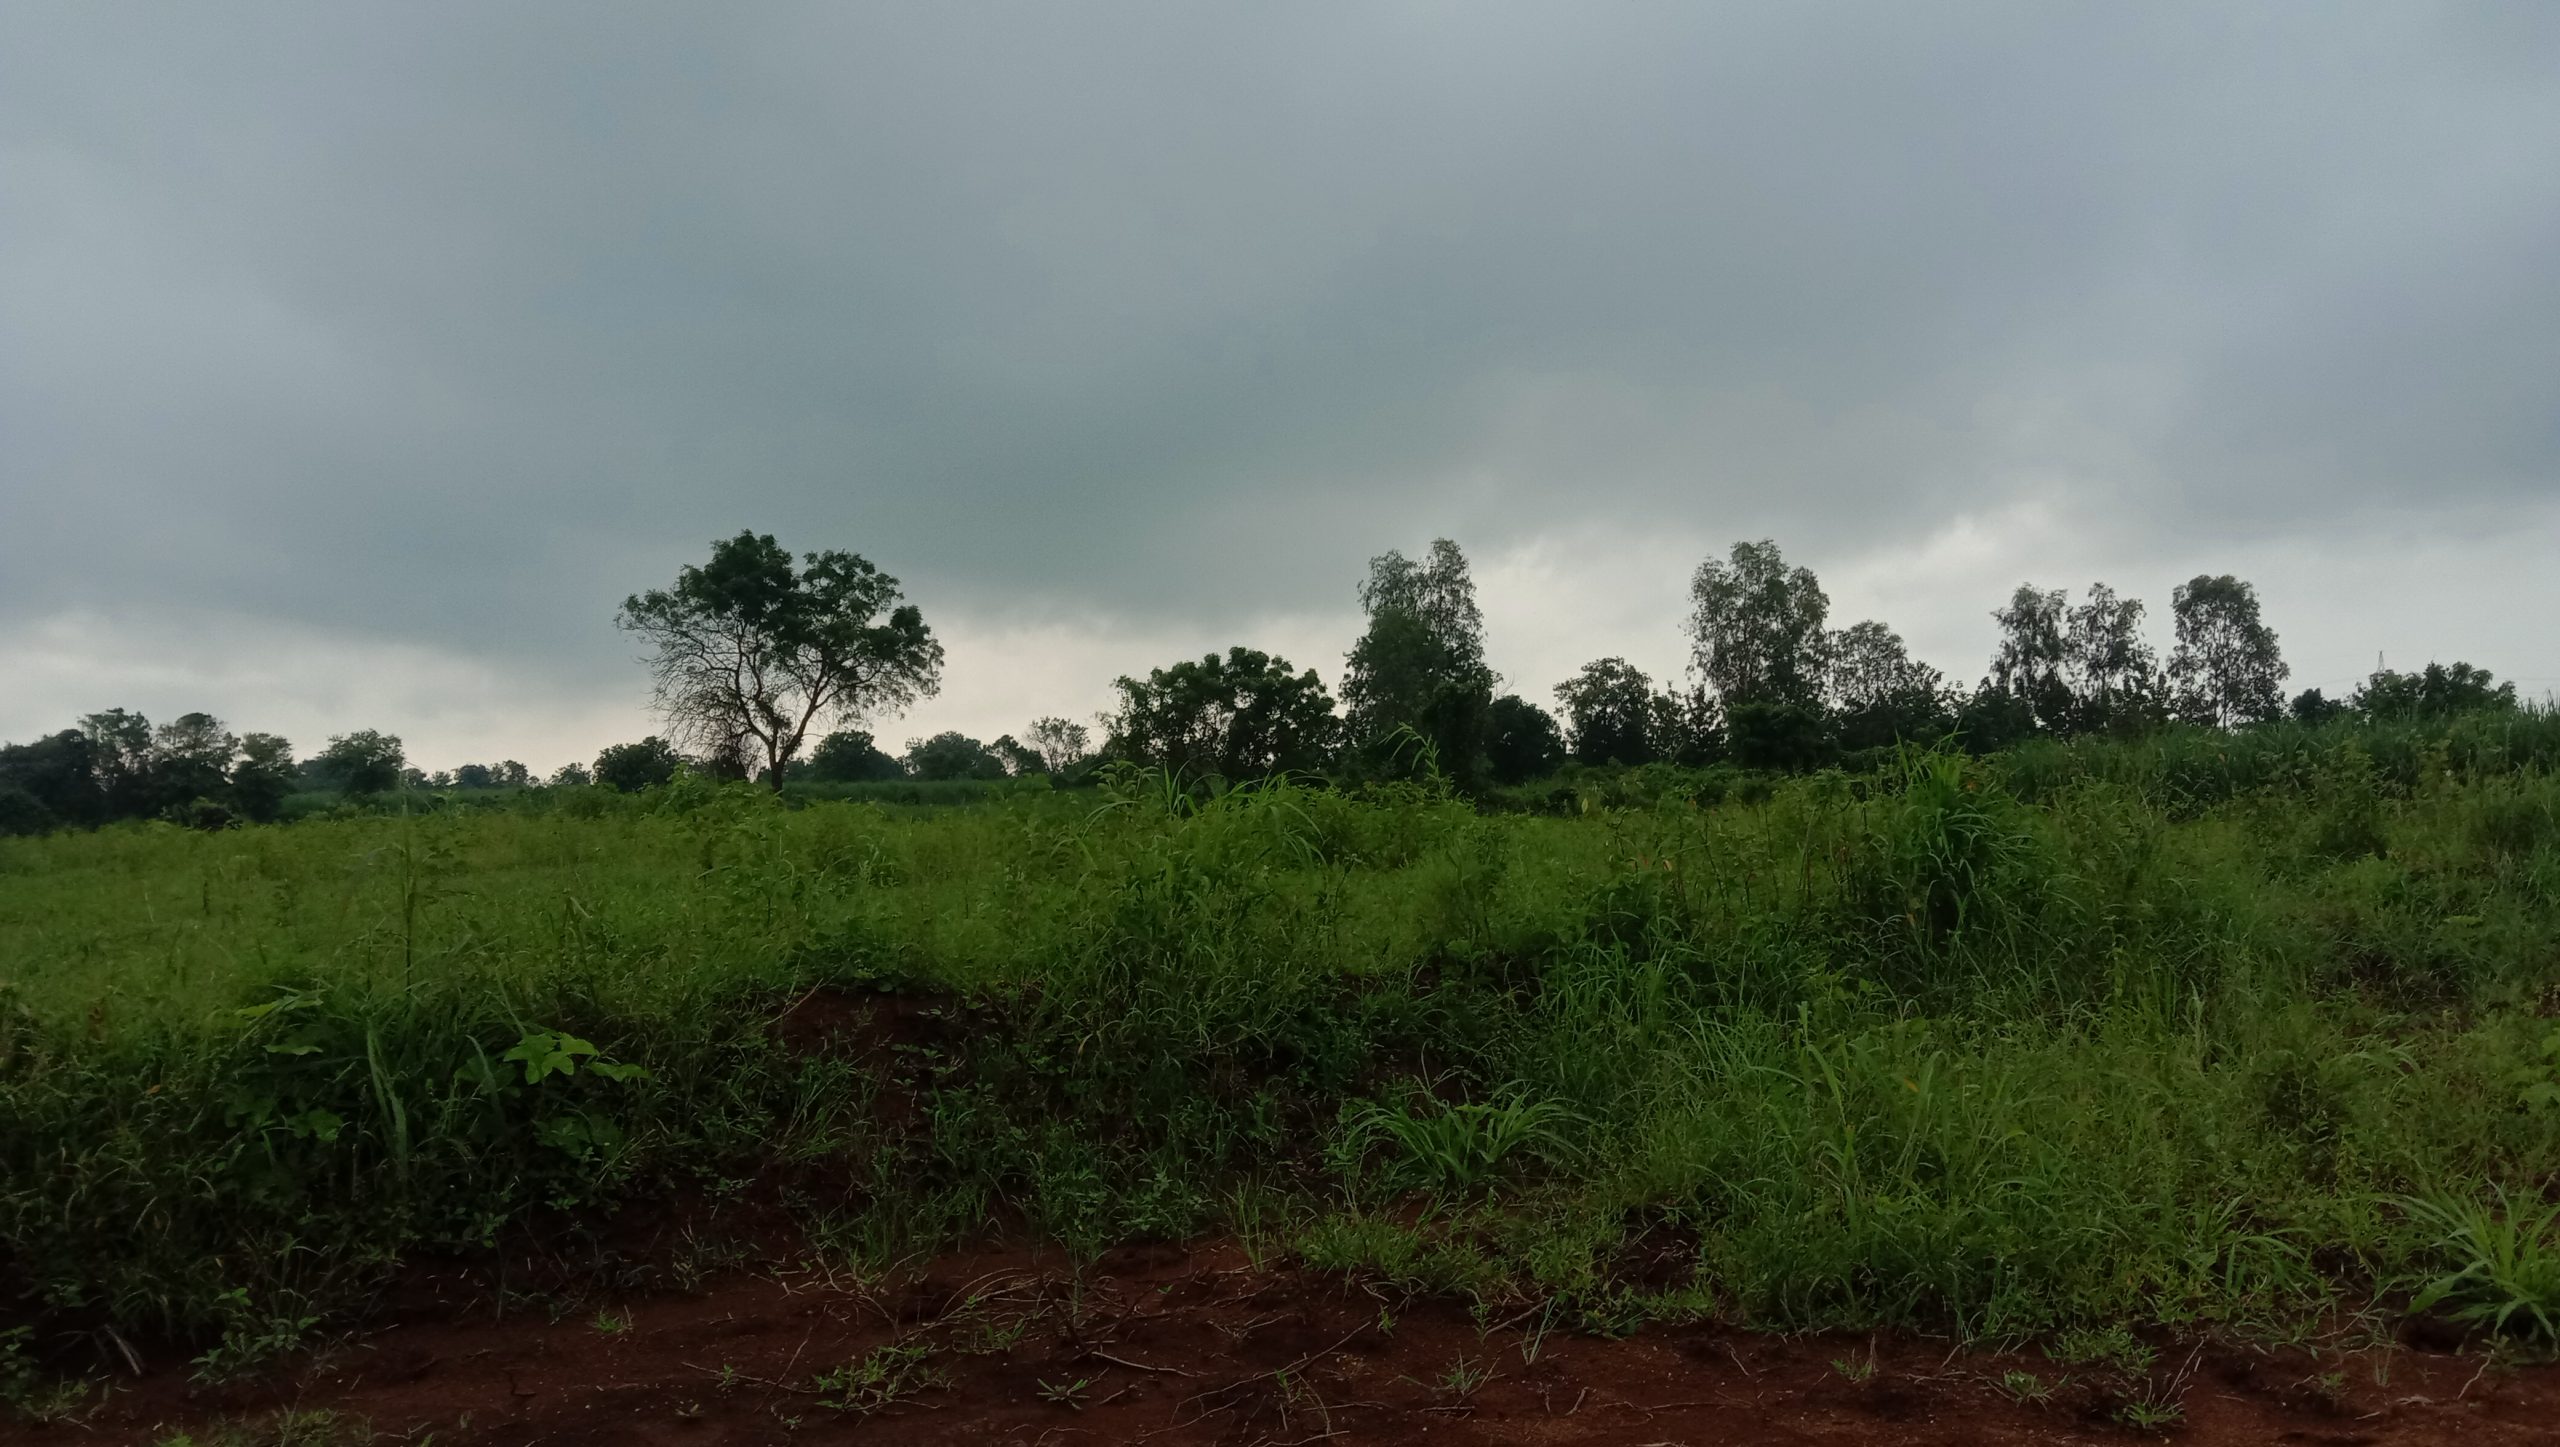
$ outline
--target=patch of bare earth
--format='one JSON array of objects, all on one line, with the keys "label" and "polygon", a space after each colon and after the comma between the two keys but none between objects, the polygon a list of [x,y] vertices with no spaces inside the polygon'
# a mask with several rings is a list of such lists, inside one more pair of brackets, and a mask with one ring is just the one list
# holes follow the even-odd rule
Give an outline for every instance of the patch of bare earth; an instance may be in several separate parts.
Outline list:
[{"label": "patch of bare earth", "polygon": [[[1077,1271],[1054,1252],[1004,1251],[953,1257],[887,1285],[794,1270],[726,1274],[701,1289],[492,1317],[487,1290],[460,1281],[407,1292],[395,1320],[260,1381],[197,1386],[175,1360],[124,1378],[85,1422],[21,1431],[29,1444],[144,1444],[292,1409],[335,1411],[395,1439],[431,1434],[438,1447],[800,1443],[1259,1444],[1426,1442],[1450,1444],[1989,1444],[2173,1440],[2203,1444],[2560,1443],[2560,1368],[2492,1366],[2478,1350],[2263,1351],[2215,1345],[2164,1346],[2147,1376],[1969,1351],[1909,1335],[1777,1337],[1712,1326],[1658,1327],[1617,1339],[1573,1334],[1532,1310],[1482,1323],[1454,1303],[1416,1300],[1336,1274],[1253,1266],[1230,1244],[1123,1249]],[[2144,1405],[2180,1412],[2169,1425],[2127,1426]]]}]

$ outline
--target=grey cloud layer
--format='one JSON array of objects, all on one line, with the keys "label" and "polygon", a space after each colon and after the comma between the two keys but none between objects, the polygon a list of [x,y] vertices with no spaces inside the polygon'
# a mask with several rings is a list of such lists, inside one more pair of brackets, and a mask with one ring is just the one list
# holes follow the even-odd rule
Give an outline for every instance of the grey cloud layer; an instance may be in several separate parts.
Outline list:
[{"label": "grey cloud layer", "polygon": [[2034,492],[2173,551],[2195,535],[2311,536],[2412,504],[2550,501],[2560,467],[2560,8],[2367,6],[1194,7],[16,7],[0,23],[0,499],[0,615],[145,602],[310,619],[618,677],[628,660],[596,643],[611,602],[741,524],[864,551],[929,595],[977,607],[1228,616],[1339,605],[1366,554],[1448,530],[1487,550],[1586,522],[1787,538],[1794,551],[1857,550]]}]

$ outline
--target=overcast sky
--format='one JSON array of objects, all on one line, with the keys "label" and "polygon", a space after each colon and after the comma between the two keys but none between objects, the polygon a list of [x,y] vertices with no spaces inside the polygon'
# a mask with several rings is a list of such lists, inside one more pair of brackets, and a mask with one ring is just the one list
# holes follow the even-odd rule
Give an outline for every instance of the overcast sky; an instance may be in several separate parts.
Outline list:
[{"label": "overcast sky", "polygon": [[2550,691],[2560,667],[2560,5],[2300,4],[1030,5],[14,4],[0,8],[0,740],[33,737],[102,707],[209,711],[316,749],[331,732],[383,727],[429,767],[512,756],[545,770],[647,730],[646,677],[612,611],[741,527],[862,553],[902,580],[950,650],[943,696],[875,727],[888,743],[952,726],[984,736],[1105,706],[1113,676],[1243,642],[1339,677],[1367,557],[1454,536],[1476,564],[1494,666],[1536,702],[1582,661],[1612,653],[1676,678],[1687,575],[1706,552],[1767,535],[1824,578],[1838,624],[1880,615],[1951,675],[1978,676],[2009,590],[2106,582],[2147,599],[2164,642],[2170,586],[2200,571],[2253,579],[2302,687],[2458,655]]}]

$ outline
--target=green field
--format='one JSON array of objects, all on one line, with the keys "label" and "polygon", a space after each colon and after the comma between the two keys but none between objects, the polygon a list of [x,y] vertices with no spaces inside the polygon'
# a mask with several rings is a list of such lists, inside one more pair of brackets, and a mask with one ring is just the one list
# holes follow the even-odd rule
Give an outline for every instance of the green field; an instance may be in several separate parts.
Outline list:
[{"label": "green field", "polygon": [[[211,833],[142,825],[0,842],[0,1302],[37,1334],[115,1331],[188,1341],[220,1372],[360,1313],[404,1263],[577,1253],[628,1214],[748,1200],[788,1209],[813,1250],[860,1271],[1002,1231],[1076,1250],[1197,1233],[1491,1302],[1543,1295],[1602,1328],[1695,1314],[1772,1327],[1898,1323],[1999,1339],[2159,1323],[2284,1336],[2428,1309],[2548,1336],[2560,1311],[2560,1248],[2549,1200],[2560,1149],[2560,719],[2531,711],[2425,729],[2344,725],[2035,746],[1987,759],[1915,752],[1873,772],[1774,780],[1647,774],[1480,807],[1415,785],[1352,794],[1280,784],[1200,800],[1149,779],[937,809],[776,797],[689,779],[643,796],[552,792],[500,810],[319,819]],[[775,1023],[823,1007],[852,1026],[833,1041]],[[1671,1279],[1623,1267],[1669,1242],[1684,1265]],[[893,1049],[850,1028],[894,1017]]]}]

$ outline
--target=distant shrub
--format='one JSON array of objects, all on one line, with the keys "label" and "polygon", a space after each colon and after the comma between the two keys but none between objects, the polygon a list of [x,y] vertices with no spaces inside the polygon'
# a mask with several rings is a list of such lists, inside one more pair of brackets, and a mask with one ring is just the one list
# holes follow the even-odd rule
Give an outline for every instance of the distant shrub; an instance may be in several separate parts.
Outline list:
[{"label": "distant shrub", "polygon": [[637,742],[611,746],[600,752],[592,771],[595,782],[620,792],[629,793],[665,784],[672,780],[685,760],[665,739],[652,735]]}]

